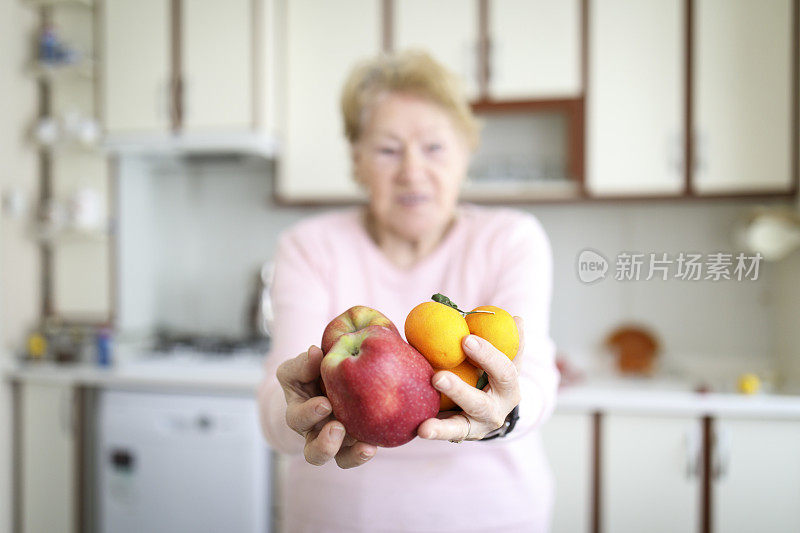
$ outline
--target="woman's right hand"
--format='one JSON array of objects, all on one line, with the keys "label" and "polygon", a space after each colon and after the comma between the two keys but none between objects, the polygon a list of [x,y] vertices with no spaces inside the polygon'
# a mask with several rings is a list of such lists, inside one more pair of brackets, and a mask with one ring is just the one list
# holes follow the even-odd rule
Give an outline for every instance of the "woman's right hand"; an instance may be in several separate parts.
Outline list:
[{"label": "woman's right hand", "polygon": [[320,467],[334,457],[339,468],[350,468],[362,465],[375,455],[377,447],[357,440],[346,434],[344,426],[331,415],[332,408],[328,398],[322,396],[319,385],[320,367],[323,355],[321,349],[312,345],[308,351],[284,362],[276,370],[277,378],[284,392],[287,404],[286,421],[290,428],[305,438],[304,456],[307,462]]}]

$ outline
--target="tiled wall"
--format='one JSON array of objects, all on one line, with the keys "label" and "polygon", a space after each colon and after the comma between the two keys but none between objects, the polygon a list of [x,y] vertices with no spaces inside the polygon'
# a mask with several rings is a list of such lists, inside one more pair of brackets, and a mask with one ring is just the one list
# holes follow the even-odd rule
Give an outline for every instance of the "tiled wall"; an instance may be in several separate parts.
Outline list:
[{"label": "tiled wall", "polygon": [[[649,202],[543,205],[523,207],[538,216],[550,237],[554,255],[554,291],[551,332],[562,352],[579,360],[597,351],[604,336],[620,322],[635,321],[649,326],[661,338],[673,367],[698,361],[740,360],[757,365],[775,351],[769,302],[774,266],[762,263],[757,281],[615,281],[614,264],[618,252],[663,253],[737,251],[730,237],[733,224],[754,203],[725,201],[681,202]],[[248,292],[260,263],[272,256],[278,231],[318,209],[277,207],[271,200],[271,168],[265,163],[252,160],[196,162],[187,166],[173,160],[160,162],[125,160],[121,172],[122,214],[121,229],[122,259],[122,320],[131,331],[159,321],[173,326],[234,333],[242,328]],[[599,251],[612,262],[606,279],[589,286],[579,281],[576,271],[577,255],[586,247]]]}]

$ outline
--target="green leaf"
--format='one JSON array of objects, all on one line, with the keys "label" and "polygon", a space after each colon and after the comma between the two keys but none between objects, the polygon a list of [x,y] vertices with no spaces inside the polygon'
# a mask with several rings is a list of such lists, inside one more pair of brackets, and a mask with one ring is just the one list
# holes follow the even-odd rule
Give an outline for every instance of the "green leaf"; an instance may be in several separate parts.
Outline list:
[{"label": "green leaf", "polygon": [[457,305],[453,302],[447,297],[439,293],[435,293],[431,298],[432,300],[443,304],[451,307],[458,310]]},{"label": "green leaf", "polygon": [[482,390],[488,383],[488,376],[486,372],[484,371],[479,378],[475,386],[476,386],[477,389]]}]

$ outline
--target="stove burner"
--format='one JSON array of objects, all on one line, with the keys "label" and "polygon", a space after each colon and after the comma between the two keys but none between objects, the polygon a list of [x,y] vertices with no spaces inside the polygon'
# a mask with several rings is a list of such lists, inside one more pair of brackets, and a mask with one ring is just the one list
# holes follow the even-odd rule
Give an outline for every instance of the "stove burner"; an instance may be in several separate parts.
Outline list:
[{"label": "stove burner", "polygon": [[179,334],[162,331],[158,333],[156,342],[152,350],[158,352],[172,352],[180,350],[190,350],[210,354],[225,356],[245,351],[252,352],[266,353],[269,347],[269,340],[264,338],[250,339],[237,338],[209,335]]}]

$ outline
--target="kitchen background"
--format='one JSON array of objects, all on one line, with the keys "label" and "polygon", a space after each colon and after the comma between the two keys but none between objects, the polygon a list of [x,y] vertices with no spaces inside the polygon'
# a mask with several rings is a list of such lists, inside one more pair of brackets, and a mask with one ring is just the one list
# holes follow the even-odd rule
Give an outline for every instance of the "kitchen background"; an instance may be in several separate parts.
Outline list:
[{"label": "kitchen background", "polygon": [[[352,62],[388,46],[424,45],[464,76],[486,129],[464,198],[516,206],[537,215],[550,237],[555,261],[551,329],[566,371],[585,378],[564,390],[548,436],[559,481],[556,531],[751,530],[744,508],[761,527],[768,516],[777,531],[794,531],[800,520],[792,504],[800,494],[800,406],[800,297],[800,254],[790,246],[798,239],[798,1],[699,0],[473,1],[351,0],[334,4],[309,0],[168,1],[164,0],[0,0],[0,185],[3,207],[0,223],[0,369],[9,376],[0,386],[0,531],[135,530],[149,502],[130,496],[166,480],[135,469],[150,435],[114,426],[113,414],[134,404],[142,408],[132,423],[169,411],[174,448],[222,417],[231,432],[213,437],[235,439],[250,458],[230,486],[257,487],[266,515],[250,497],[241,531],[257,529],[280,514],[268,485],[243,471],[266,472],[271,461],[248,426],[258,362],[251,339],[261,271],[273,256],[278,233],[296,221],[356,199],[334,106],[341,80]],[[761,263],[757,281],[616,281],[613,262],[618,252],[664,253],[772,250],[773,242],[787,244],[785,257]],[[605,341],[615,329],[631,322],[644,328],[660,342],[654,376],[621,378]],[[589,247],[612,262],[606,280],[582,283],[576,270],[579,253]],[[217,341],[213,348],[191,345],[156,359],[148,345],[160,332]],[[738,394],[738,378],[747,373],[757,374],[763,391],[753,399]],[[188,357],[217,351],[220,340],[236,340],[233,357]],[[669,488],[657,507],[637,488],[653,484]],[[111,369],[98,370],[106,334],[111,335]],[[86,336],[82,351],[64,349],[77,327]],[[711,390],[709,404],[692,391],[698,386]],[[749,221],[750,237],[744,241],[736,231]],[[768,213],[752,224],[754,209]]]}]

